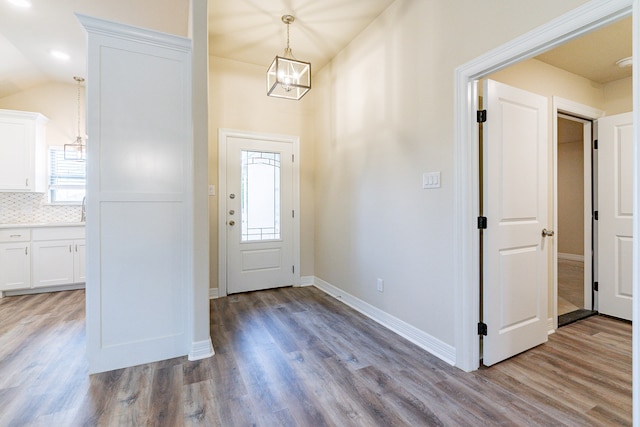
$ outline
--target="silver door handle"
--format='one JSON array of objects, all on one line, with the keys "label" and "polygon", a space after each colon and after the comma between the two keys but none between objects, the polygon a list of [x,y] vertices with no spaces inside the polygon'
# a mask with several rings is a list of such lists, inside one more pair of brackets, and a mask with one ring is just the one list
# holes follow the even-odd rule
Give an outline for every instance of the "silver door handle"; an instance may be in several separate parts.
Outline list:
[{"label": "silver door handle", "polygon": [[545,227],[542,231],[542,236],[545,237],[550,237],[554,236],[554,231],[552,230],[547,230]]}]

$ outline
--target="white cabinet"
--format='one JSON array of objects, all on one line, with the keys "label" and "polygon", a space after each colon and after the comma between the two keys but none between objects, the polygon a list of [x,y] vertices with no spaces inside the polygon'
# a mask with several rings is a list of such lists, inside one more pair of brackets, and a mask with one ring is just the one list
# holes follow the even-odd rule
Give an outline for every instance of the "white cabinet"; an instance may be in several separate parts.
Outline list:
[{"label": "white cabinet", "polygon": [[53,227],[51,228],[38,228],[33,230],[32,235],[33,267],[33,277],[32,284],[33,288],[54,286],[84,282],[84,254],[84,227]]},{"label": "white cabinet", "polygon": [[30,277],[31,265],[30,261],[29,246],[29,242],[21,242],[19,243],[0,243],[0,266],[3,266],[0,270],[0,291],[30,288]]},{"label": "white cabinet", "polygon": [[26,229],[12,229],[10,230],[0,230],[0,291],[29,288],[31,285],[31,265],[30,242],[30,230]]},{"label": "white cabinet", "polygon": [[46,192],[46,156],[45,125],[48,119],[41,114],[37,113],[7,110],[0,110],[0,191],[23,192],[21,191]]},{"label": "white cabinet", "polygon": [[0,291],[32,289],[74,284],[86,282],[85,263],[86,256],[84,226],[76,227],[41,227],[30,229],[0,229]]},{"label": "white cabinet", "polygon": [[69,240],[56,240],[52,241],[32,242],[33,258],[33,279],[32,288],[55,286],[72,283],[74,282],[74,272],[73,241]]},{"label": "white cabinet", "polygon": [[81,283],[86,282],[86,247],[85,240],[84,239],[80,240],[74,240],[74,283]]}]

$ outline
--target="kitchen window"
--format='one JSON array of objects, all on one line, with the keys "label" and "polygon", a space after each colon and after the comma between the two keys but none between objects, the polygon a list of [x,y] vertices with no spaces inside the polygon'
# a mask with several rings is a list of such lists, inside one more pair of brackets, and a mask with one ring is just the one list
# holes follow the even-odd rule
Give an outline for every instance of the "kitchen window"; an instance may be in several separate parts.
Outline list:
[{"label": "kitchen window", "polygon": [[86,161],[65,160],[63,147],[57,147],[51,146],[49,149],[49,202],[53,204],[80,204],[85,196],[86,186]]}]

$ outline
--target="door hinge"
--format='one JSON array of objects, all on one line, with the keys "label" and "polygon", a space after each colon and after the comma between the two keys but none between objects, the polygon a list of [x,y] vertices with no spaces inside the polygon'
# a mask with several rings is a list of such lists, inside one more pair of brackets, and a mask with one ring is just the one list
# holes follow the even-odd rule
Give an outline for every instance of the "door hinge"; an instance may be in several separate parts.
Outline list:
[{"label": "door hinge", "polygon": [[597,150],[598,148],[598,141],[596,138],[594,141],[594,149]]},{"label": "door hinge", "polygon": [[593,290],[595,291],[599,291],[599,283],[598,281],[594,281],[593,284]]},{"label": "door hinge", "polygon": [[477,113],[477,121],[478,123],[482,123],[486,122],[487,118],[487,111],[485,110],[478,110]]},{"label": "door hinge", "polygon": [[487,229],[487,218],[483,216],[479,216],[478,219],[478,229]]},{"label": "door hinge", "polygon": [[479,322],[478,325],[478,335],[487,336],[487,326],[485,323],[481,322]]},{"label": "door hinge", "polygon": [[594,220],[598,220],[599,218],[598,211],[596,211],[598,210],[594,211]]}]

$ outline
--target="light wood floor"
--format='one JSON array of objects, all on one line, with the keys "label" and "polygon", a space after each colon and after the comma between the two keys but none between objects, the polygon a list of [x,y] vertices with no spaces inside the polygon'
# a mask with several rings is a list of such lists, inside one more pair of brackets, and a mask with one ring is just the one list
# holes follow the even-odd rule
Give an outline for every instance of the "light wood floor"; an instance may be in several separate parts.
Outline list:
[{"label": "light wood floor", "polygon": [[53,294],[3,298],[0,302],[0,426],[143,426],[351,426],[482,426],[503,425],[542,426],[631,425],[631,325],[597,316],[569,325],[550,336],[550,342],[492,367],[468,374],[450,366],[314,288],[289,288],[231,296],[211,301],[211,330],[217,355],[204,361],[188,362],[185,357],[89,376],[84,355],[84,291],[72,291]]},{"label": "light wood floor", "polygon": [[584,308],[584,262],[564,259],[558,259],[558,316]]}]

